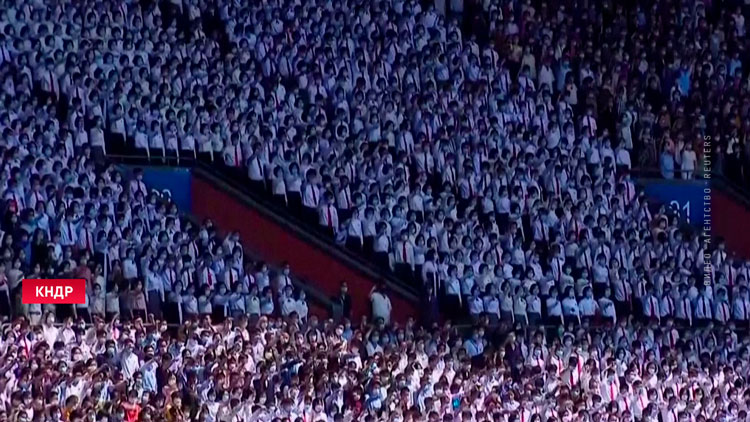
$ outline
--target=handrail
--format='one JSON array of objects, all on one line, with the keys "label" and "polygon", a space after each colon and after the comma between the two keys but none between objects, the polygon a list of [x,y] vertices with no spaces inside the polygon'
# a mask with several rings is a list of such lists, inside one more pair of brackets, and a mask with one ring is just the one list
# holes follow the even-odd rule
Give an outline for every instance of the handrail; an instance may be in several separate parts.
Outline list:
[{"label": "handrail", "polygon": [[169,165],[192,168],[193,174],[214,183],[221,185],[246,205],[256,210],[265,217],[291,230],[304,241],[312,245],[348,265],[374,281],[382,280],[387,283],[391,291],[414,303],[419,303],[418,291],[400,280],[393,275],[379,268],[368,262],[362,257],[336,244],[330,240],[319,236],[308,226],[277,205],[247,188],[243,183],[246,179],[246,174],[238,172],[231,174],[224,169],[219,170],[200,160],[172,157],[162,158],[131,155],[108,155],[112,160],[126,164],[141,165]]}]

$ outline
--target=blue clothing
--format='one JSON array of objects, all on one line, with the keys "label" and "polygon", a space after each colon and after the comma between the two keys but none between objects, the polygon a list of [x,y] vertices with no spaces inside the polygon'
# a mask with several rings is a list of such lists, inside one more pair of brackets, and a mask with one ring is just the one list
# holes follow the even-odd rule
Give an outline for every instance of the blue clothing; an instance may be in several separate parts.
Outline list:
[{"label": "blue clothing", "polygon": [[484,350],[484,344],[480,341],[476,340],[472,338],[464,341],[464,347],[468,355],[473,358],[482,354]]},{"label": "blue clothing", "polygon": [[691,72],[686,69],[681,69],[678,76],[677,83],[680,90],[682,94],[686,96],[689,95],[690,88],[691,82]]},{"label": "blue clothing", "polygon": [[742,65],[740,60],[736,59],[732,59],[730,62],[729,67],[729,74],[730,76],[734,76],[739,73],[741,73],[741,67]]},{"label": "blue clothing", "polygon": [[150,362],[142,367],[141,370],[143,377],[142,379],[144,391],[151,392],[156,392],[158,387],[157,383],[156,372],[156,362]]},{"label": "blue clothing", "polygon": [[660,168],[662,176],[666,179],[674,179],[674,172],[675,168],[674,157],[669,152],[665,152],[661,154],[660,161]]}]

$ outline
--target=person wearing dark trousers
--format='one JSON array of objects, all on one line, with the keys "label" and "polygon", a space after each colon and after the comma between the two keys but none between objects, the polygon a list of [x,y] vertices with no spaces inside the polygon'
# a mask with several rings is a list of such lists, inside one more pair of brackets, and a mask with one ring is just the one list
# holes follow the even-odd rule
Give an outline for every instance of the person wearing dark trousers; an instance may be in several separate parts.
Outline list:
[{"label": "person wearing dark trousers", "polygon": [[340,308],[341,314],[340,316],[345,319],[351,319],[352,301],[351,295],[348,292],[348,285],[346,281],[342,281],[341,284],[339,294],[332,299],[335,304]]},{"label": "person wearing dark trousers", "polygon": [[158,261],[154,260],[149,266],[149,270],[146,275],[147,304],[149,313],[154,315],[156,319],[161,319],[162,315],[162,310],[164,302],[164,285],[159,274],[159,266]]},{"label": "person wearing dark trousers", "polygon": [[373,250],[375,240],[377,232],[377,221],[375,218],[375,210],[371,207],[366,207],[364,214],[364,218],[362,222],[363,246],[363,250],[366,256],[372,256],[374,251]]},{"label": "person wearing dark trousers", "polygon": [[313,169],[309,169],[306,175],[306,182],[303,189],[302,202],[304,219],[311,223],[315,224],[319,222],[318,209],[321,203],[321,190],[316,181],[317,175],[317,171]]},{"label": "person wearing dark trousers", "polygon": [[377,234],[375,238],[373,246],[374,260],[381,268],[391,270],[389,254],[391,249],[391,240],[386,231],[386,224],[383,222],[379,222],[377,228]]},{"label": "person wearing dark trousers", "polygon": [[142,157],[145,156],[150,157],[149,141],[147,131],[147,127],[145,121],[139,119],[136,125],[136,130],[134,136],[134,140],[133,147],[136,154]]},{"label": "person wearing dark trousers", "polygon": [[408,237],[408,231],[405,229],[400,232],[399,241],[395,244],[394,256],[395,270],[399,278],[409,283],[412,283],[414,278],[414,247]]},{"label": "person wearing dark trousers", "polygon": [[289,166],[288,171],[288,175],[285,176],[286,200],[288,210],[293,214],[299,216],[302,211],[302,181],[299,172],[299,165],[293,162]]},{"label": "person wearing dark trousers", "polygon": [[92,157],[96,163],[103,163],[106,153],[106,143],[103,119],[97,116],[93,122],[93,126],[89,129],[88,134],[89,141],[91,148],[91,153]]},{"label": "person wearing dark trousers", "polygon": [[112,114],[109,119],[109,125],[108,130],[106,133],[107,149],[112,153],[117,154],[123,154],[126,150],[126,127],[124,111],[120,104],[117,104],[113,107]]},{"label": "person wearing dark trousers", "polygon": [[363,235],[363,223],[359,215],[359,208],[353,208],[352,214],[346,226],[347,233],[346,240],[346,247],[350,250],[360,253],[363,251],[364,242]]},{"label": "person wearing dark trousers", "polygon": [[461,295],[461,288],[459,279],[457,275],[457,267],[451,264],[448,268],[448,277],[444,284],[444,291],[443,312],[450,320],[455,321],[459,320],[462,316],[462,307],[463,303]]},{"label": "person wearing dark trousers", "polygon": [[52,58],[47,58],[46,63],[46,70],[41,71],[40,76],[40,95],[41,103],[52,104],[57,105],[61,97],[60,83],[59,78],[54,69],[55,65]]},{"label": "person wearing dark trousers", "polygon": [[319,212],[319,226],[326,235],[333,238],[338,231],[339,225],[338,211],[334,205],[334,198],[332,192],[326,192],[323,203],[320,205]]},{"label": "person wearing dark trousers", "polygon": [[352,195],[351,188],[349,185],[349,180],[347,176],[341,176],[339,182],[339,187],[336,199],[336,204],[339,216],[343,222],[344,221],[348,220],[351,215],[354,204],[352,201]]},{"label": "person wearing dark trousers", "polygon": [[259,143],[256,143],[252,148],[252,154],[247,162],[247,173],[249,180],[252,189],[258,193],[265,193],[266,187],[265,163],[261,151],[261,147]]}]

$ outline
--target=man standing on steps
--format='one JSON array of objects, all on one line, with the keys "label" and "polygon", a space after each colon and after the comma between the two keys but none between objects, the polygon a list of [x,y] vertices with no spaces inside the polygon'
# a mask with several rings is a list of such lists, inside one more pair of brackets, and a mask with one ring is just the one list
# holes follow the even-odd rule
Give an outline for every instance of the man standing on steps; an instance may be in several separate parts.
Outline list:
[{"label": "man standing on steps", "polygon": [[372,307],[372,313],[373,321],[377,321],[378,319],[382,319],[384,324],[388,325],[390,322],[392,307],[391,302],[387,294],[385,283],[381,283],[372,289],[369,295]]},{"label": "man standing on steps", "polygon": [[335,315],[342,319],[351,319],[352,300],[351,296],[348,292],[348,285],[346,281],[341,282],[340,290],[338,295],[332,298],[332,300],[336,306],[340,309],[340,315]]}]

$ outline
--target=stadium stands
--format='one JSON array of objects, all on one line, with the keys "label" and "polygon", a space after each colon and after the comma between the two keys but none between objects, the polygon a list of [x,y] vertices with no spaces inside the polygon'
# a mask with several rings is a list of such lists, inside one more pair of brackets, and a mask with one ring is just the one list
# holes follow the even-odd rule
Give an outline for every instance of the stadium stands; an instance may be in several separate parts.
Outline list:
[{"label": "stadium stands", "polygon": [[[715,141],[742,134],[747,110],[733,93],[743,91],[746,7],[730,8],[723,2],[502,2],[328,1],[247,2],[62,0],[56,1],[0,0],[0,132],[3,215],[0,237],[0,418],[15,421],[206,421],[210,422],[491,421],[748,421],[748,325],[750,262],[735,260],[722,241],[687,231],[669,207],[649,203],[630,178],[631,157],[648,164],[659,150],[664,176],[692,174],[700,162],[687,145],[715,135]],[[421,293],[421,320],[397,317],[392,295],[380,285],[367,292],[372,314],[356,320],[349,318],[354,294],[345,283],[334,299],[344,309],[337,321],[311,311],[304,288],[294,289],[288,265],[273,273],[267,264],[250,258],[237,232],[220,232],[209,217],[197,223],[181,213],[174,202],[149,190],[137,170],[129,177],[106,156],[135,153],[153,160],[213,162],[215,173],[241,171],[248,188],[303,220],[323,238],[372,261]],[[19,295],[24,278],[86,278],[86,302],[74,305],[23,304]],[[252,227],[223,227],[252,237]],[[207,215],[227,213],[218,207],[204,207]]]}]

